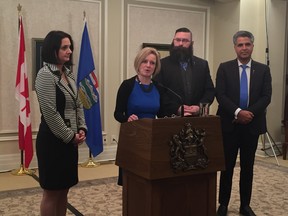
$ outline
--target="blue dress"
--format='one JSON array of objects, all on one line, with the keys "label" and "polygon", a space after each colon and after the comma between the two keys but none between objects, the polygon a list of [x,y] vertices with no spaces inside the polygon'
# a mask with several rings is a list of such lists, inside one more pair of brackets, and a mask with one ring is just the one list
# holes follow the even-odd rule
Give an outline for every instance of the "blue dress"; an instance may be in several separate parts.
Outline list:
[{"label": "blue dress", "polygon": [[160,97],[159,93],[157,89],[154,85],[153,83],[146,85],[140,83],[135,80],[135,84],[133,89],[130,95],[128,100],[127,111],[127,115],[129,116],[133,114],[137,115],[139,119],[146,118],[150,118],[155,119],[156,115],[158,112],[160,108]]}]

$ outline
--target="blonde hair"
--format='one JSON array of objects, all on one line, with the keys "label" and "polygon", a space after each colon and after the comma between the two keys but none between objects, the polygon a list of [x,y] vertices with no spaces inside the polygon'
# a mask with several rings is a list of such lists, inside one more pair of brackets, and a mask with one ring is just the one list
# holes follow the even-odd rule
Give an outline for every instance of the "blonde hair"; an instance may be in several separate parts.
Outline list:
[{"label": "blonde hair", "polygon": [[152,54],[156,56],[156,62],[155,69],[153,75],[157,74],[160,70],[161,69],[160,56],[159,52],[154,48],[150,47],[146,47],[142,49],[141,49],[136,56],[134,62],[134,67],[137,73],[138,73],[138,70],[141,64],[145,59],[148,55]]}]

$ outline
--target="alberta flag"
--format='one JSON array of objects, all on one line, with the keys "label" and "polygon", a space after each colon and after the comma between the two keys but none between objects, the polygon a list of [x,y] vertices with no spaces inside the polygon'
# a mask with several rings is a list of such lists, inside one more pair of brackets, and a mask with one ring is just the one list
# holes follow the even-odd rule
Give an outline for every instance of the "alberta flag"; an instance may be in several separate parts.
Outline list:
[{"label": "alberta flag", "polygon": [[29,95],[28,80],[26,64],[25,52],[24,29],[23,30],[22,15],[19,18],[19,40],[18,61],[16,79],[16,89],[15,96],[19,103],[19,112],[18,127],[19,149],[23,151],[25,156],[24,164],[25,168],[28,168],[33,157],[33,150],[32,135],[30,115],[31,112],[30,109]]},{"label": "alberta flag", "polygon": [[101,153],[103,150],[103,143],[101,122],[100,109],[100,99],[98,89],[98,83],[94,64],[92,51],[90,43],[86,19],[84,22],[84,29],[83,31],[81,45],[79,61],[77,83],[79,96],[83,104],[86,124],[88,129],[87,137],[86,138],[86,142],[91,152],[94,157]]}]

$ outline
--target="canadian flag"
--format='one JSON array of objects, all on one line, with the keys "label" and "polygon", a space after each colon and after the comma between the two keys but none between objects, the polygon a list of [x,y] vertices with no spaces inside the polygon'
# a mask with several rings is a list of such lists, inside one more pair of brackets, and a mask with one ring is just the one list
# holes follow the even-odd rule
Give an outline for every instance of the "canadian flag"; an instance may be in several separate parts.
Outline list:
[{"label": "canadian flag", "polygon": [[22,15],[19,18],[19,43],[18,58],[18,62],[16,80],[16,92],[15,96],[19,103],[20,104],[19,109],[18,133],[19,143],[19,149],[24,151],[25,155],[24,166],[28,168],[32,159],[33,155],[32,131],[31,129],[30,112],[29,93],[28,84],[28,80],[26,64],[25,51],[25,46],[23,26],[22,19]]}]

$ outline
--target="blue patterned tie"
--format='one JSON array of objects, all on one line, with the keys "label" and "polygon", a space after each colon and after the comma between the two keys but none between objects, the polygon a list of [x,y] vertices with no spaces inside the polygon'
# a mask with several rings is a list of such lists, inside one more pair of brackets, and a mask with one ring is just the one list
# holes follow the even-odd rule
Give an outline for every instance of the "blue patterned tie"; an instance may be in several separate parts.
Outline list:
[{"label": "blue patterned tie", "polygon": [[180,62],[180,64],[184,71],[186,71],[187,70],[188,62]]},{"label": "blue patterned tie", "polygon": [[248,100],[248,84],[246,71],[247,65],[241,65],[242,69],[243,69],[241,74],[240,89],[240,107],[241,109],[245,109],[247,108]]}]

